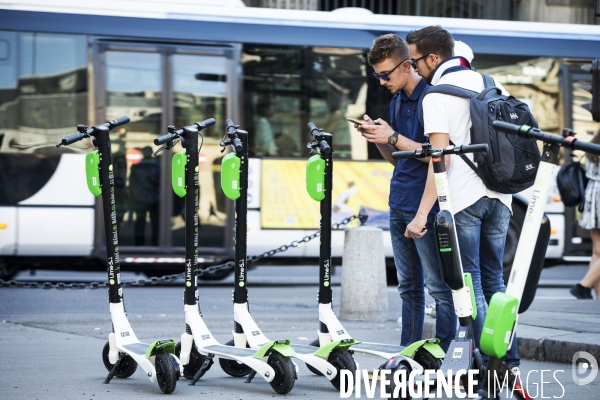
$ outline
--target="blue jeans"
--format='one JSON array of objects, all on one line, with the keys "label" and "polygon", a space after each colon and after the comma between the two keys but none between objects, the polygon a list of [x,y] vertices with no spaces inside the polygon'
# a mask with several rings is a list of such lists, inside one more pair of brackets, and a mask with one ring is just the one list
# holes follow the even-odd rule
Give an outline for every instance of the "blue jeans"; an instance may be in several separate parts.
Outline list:
[{"label": "blue jeans", "polygon": [[423,237],[418,239],[406,238],[404,235],[407,225],[415,218],[416,212],[406,212],[390,209],[390,230],[395,262],[399,284],[398,288],[402,302],[402,329],[400,346],[406,346],[422,339],[424,326],[424,315],[425,299],[424,286],[427,286],[430,295],[436,300],[436,336],[440,341],[440,345],[446,352],[450,343],[454,339],[457,324],[451,292],[442,279],[437,256],[437,248],[433,228],[434,214],[429,214],[426,226],[427,232]]},{"label": "blue jeans", "polygon": [[[493,294],[497,292],[505,292],[506,288],[503,279],[503,266],[502,262],[507,231],[511,214],[509,209],[498,199],[482,197],[477,202],[454,215],[462,263],[464,272],[471,273],[474,289],[477,308],[477,316],[473,323],[473,329],[475,336],[475,344],[479,348],[482,329],[486,314],[487,306]],[[510,367],[521,365],[518,353],[516,334],[513,342],[505,357],[506,364]],[[488,357],[482,354],[486,364]]]}]

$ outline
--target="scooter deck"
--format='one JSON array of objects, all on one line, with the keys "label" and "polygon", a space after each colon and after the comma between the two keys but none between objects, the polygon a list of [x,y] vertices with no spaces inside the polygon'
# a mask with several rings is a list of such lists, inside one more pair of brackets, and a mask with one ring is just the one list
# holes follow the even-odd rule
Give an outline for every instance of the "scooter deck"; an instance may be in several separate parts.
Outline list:
[{"label": "scooter deck", "polygon": [[443,371],[451,370],[455,372],[461,370],[469,370],[473,361],[472,350],[473,352],[473,341],[470,339],[462,341],[452,341],[440,368]]},{"label": "scooter deck", "polygon": [[290,345],[296,353],[301,354],[312,354],[319,349],[318,347],[307,345],[291,343]]},{"label": "scooter deck", "polygon": [[391,357],[399,354],[404,348],[404,347],[398,345],[384,344],[368,342],[360,342],[362,343],[352,345],[351,349],[355,351],[363,353],[377,356],[385,358],[391,358]]},{"label": "scooter deck", "polygon": [[151,345],[145,343],[139,342],[130,344],[124,345],[122,345],[123,348],[129,352],[139,355],[144,355],[145,357],[146,352]]},{"label": "scooter deck", "polygon": [[256,350],[245,348],[241,348],[233,346],[217,345],[211,345],[198,349],[201,350],[208,351],[218,356],[222,355],[234,357],[253,357],[256,352]]}]

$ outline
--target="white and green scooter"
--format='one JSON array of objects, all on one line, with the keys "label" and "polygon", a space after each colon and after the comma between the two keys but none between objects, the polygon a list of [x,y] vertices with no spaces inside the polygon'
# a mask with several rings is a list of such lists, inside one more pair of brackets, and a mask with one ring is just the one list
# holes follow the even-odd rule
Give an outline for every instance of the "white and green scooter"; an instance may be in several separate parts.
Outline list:
[{"label": "white and green scooter", "polygon": [[544,212],[545,205],[557,171],[558,155],[561,146],[574,150],[581,150],[588,153],[600,155],[600,145],[580,141],[574,138],[572,131],[565,130],[562,136],[546,133],[526,125],[520,126],[496,120],[493,124],[494,129],[507,134],[537,139],[543,142],[544,146],[531,197],[526,213],[511,272],[505,293],[497,293],[492,296],[484,323],[480,342],[481,350],[490,357],[484,382],[479,391],[479,399],[496,399],[501,391],[495,383],[503,383],[506,375],[509,388],[517,396],[525,400],[531,399],[519,382],[514,382],[512,374],[506,373],[507,367],[502,361],[512,343],[518,320],[518,315],[526,311],[534,299],[550,235],[550,223]]},{"label": "white and green scooter", "polygon": [[172,184],[174,192],[179,196],[185,198],[185,273],[184,306],[186,330],[181,337],[181,342],[177,343],[175,351],[181,360],[185,377],[192,380],[191,385],[195,384],[198,379],[205,374],[213,363],[213,356],[226,361],[235,366],[243,367],[247,366],[264,378],[277,393],[285,395],[291,391],[294,385],[296,373],[291,357],[296,354],[289,344],[289,340],[266,341],[254,349],[235,347],[218,343],[203,320],[199,305],[199,294],[197,288],[198,246],[199,172],[198,155],[199,151],[198,138],[200,131],[215,124],[215,120],[211,118],[176,131],[174,126],[169,126],[169,133],[154,140],[155,145],[167,144],[162,148],[157,150],[156,154],[164,149],[172,149],[180,140],[185,150],[174,155],[172,161]]},{"label": "white and green scooter", "polygon": [[[227,154],[222,160],[221,175],[221,184],[223,191],[227,197],[235,201],[236,212],[235,225],[235,276],[233,296],[234,308],[234,327],[233,334],[235,346],[245,348],[248,344],[251,349],[259,348],[269,340],[259,328],[249,312],[247,281],[247,202],[248,176],[248,132],[239,129],[229,118],[226,122],[227,128],[226,139],[221,142],[224,151],[227,146],[231,146],[233,151]],[[336,389],[340,390],[340,382],[339,371],[343,369],[354,371],[356,366],[347,350],[348,345],[334,342],[329,346],[315,350],[314,346],[298,344],[291,345],[296,353],[294,357],[302,361],[328,379]],[[251,380],[255,372],[227,360],[220,360],[222,368],[228,373],[235,376],[250,374],[248,379]]]},{"label": "white and green scooter", "polygon": [[64,138],[57,146],[68,145],[89,137],[93,137],[92,143],[98,149],[86,155],[86,177],[88,187],[93,196],[102,196],[103,214],[107,259],[109,304],[113,329],[102,352],[102,359],[109,373],[104,383],[108,384],[114,376],[121,378],[128,378],[136,371],[138,363],[152,382],[157,381],[162,392],[169,394],[175,390],[176,383],[183,371],[174,352],[175,343],[172,339],[156,341],[150,344],[139,342],[127,318],[124,306],[123,291],[121,286],[116,211],[116,201],[114,193],[114,179],[109,131],[130,121],[129,117],[124,116],[115,120],[89,128],[83,125],[76,126],[79,133]]},{"label": "white and green scooter", "polygon": [[[318,339],[311,344],[324,349],[334,346],[345,346],[349,352],[358,352],[394,361],[397,365],[401,364],[412,370],[436,369],[439,365],[445,354],[439,345],[439,339],[427,339],[416,342],[406,347],[396,345],[356,341],[350,336],[334,313],[332,307],[331,268],[331,235],[333,160],[332,135],[323,131],[310,122],[308,128],[314,140],[306,145],[312,152],[317,152],[309,158],[306,171],[306,183],[307,191],[311,198],[320,203],[320,217],[319,282],[318,301],[319,321]],[[309,366],[312,372],[318,372]],[[382,369],[390,369],[383,366]]]}]

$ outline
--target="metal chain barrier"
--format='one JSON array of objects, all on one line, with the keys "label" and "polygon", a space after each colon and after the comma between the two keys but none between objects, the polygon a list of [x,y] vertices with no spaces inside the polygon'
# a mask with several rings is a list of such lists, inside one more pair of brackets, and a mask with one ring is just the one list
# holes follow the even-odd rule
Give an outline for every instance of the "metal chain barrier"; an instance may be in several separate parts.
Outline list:
[{"label": "metal chain barrier", "polygon": [[[5,281],[0,278],[0,288],[4,287],[36,289],[55,289],[59,290],[72,289],[91,289],[108,288],[108,282],[74,283],[64,283],[13,281]],[[287,245],[283,245],[270,251],[266,251],[258,255],[248,256],[247,261],[252,262],[271,257],[276,254],[284,252],[292,248],[299,247],[302,243],[306,243],[320,236],[320,230],[297,240],[296,240]],[[184,277],[184,272],[175,274],[167,275],[145,279],[126,281],[121,282],[122,287],[137,287],[175,281]],[[222,271],[227,270],[233,270],[235,266],[235,261],[231,261],[218,265],[214,265],[201,269],[197,268],[197,276],[200,277]],[[360,219],[361,215],[354,215],[344,219],[338,223],[331,224],[332,229],[337,230],[342,226],[348,224],[355,219]]]}]

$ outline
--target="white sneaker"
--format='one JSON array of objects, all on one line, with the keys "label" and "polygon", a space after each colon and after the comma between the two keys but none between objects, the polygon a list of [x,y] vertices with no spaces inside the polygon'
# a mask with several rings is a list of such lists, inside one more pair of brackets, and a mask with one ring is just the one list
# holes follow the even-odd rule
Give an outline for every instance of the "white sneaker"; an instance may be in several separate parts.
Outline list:
[{"label": "white sneaker", "polygon": [[397,324],[401,329],[402,327],[402,317],[399,317],[397,320]]},{"label": "white sneaker", "polygon": [[429,315],[434,318],[436,318],[436,304],[435,302],[425,306],[425,314]]}]

